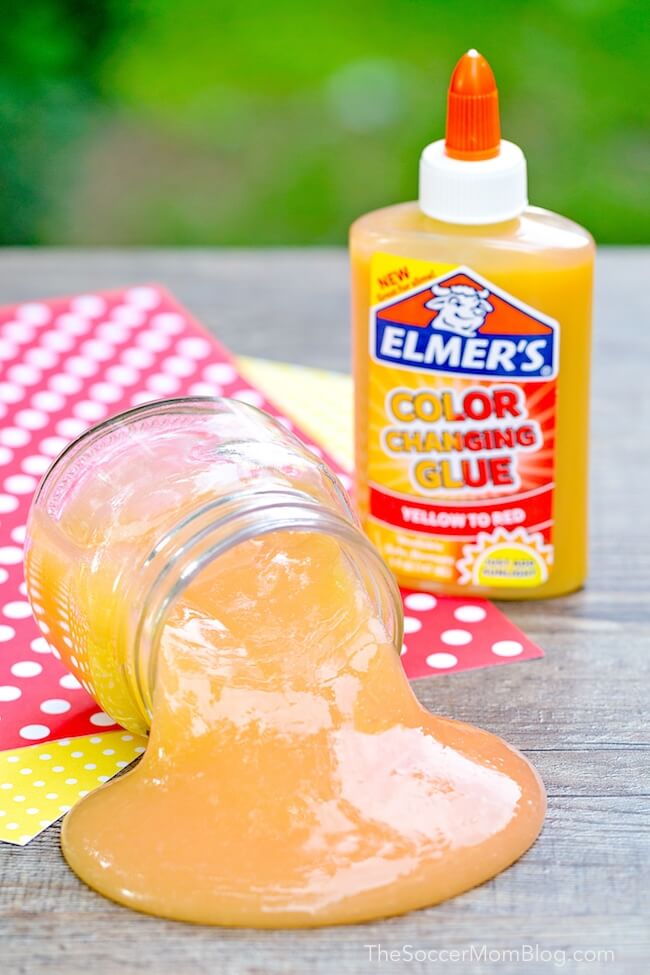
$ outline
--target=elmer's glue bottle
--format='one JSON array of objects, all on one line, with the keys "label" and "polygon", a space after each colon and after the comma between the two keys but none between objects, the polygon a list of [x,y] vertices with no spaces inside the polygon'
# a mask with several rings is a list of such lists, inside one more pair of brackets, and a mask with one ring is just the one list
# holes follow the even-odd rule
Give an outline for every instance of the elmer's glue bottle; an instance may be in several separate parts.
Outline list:
[{"label": "elmer's glue bottle", "polygon": [[351,228],[351,247],[356,411],[356,493],[364,527],[403,586],[450,594],[522,599],[554,596],[579,588],[586,576],[588,398],[594,243],[587,230],[556,214],[527,204],[526,161],[520,148],[500,138],[498,96],[493,74],[486,60],[473,49],[463,56],[454,70],[449,88],[446,138],[428,145],[421,155],[419,201],[384,208],[361,217]]}]

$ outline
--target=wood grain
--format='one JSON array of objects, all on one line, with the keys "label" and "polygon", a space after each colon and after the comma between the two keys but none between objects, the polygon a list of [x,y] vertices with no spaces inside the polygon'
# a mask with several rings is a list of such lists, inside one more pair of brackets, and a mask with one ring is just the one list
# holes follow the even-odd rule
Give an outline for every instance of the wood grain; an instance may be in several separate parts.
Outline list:
[{"label": "wood grain", "polygon": [[[592,569],[586,590],[553,602],[510,605],[505,611],[547,650],[545,660],[417,681],[416,692],[428,707],[500,733],[530,756],[544,777],[549,795],[549,816],[541,839],[516,866],[478,889],[441,906],[399,918],[355,927],[288,933],[195,928],[138,915],[114,905],[85,888],[62,862],[55,826],[24,849],[0,846],[0,971],[30,975],[130,975],[150,969],[155,975],[304,975],[333,975],[372,972],[532,973],[553,971],[645,974],[650,966],[648,867],[650,861],[648,699],[650,660],[650,305],[650,250],[609,248],[600,254],[597,283],[592,452]],[[5,251],[0,254],[0,299],[1,303],[155,280],[166,285],[235,352],[342,370],[349,368],[346,255],[335,249],[260,251]],[[465,961],[369,961],[369,943],[388,949],[476,950]],[[481,950],[521,951],[524,944],[565,954],[565,963],[554,968],[553,961],[481,958]],[[589,964],[571,958],[575,950],[613,949],[615,961]]]}]

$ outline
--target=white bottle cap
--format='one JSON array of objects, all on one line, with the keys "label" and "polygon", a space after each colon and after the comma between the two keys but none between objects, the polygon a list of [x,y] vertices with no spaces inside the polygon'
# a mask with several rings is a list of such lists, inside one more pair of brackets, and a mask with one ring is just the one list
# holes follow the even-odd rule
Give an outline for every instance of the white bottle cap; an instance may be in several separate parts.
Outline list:
[{"label": "white bottle cap", "polygon": [[475,160],[453,158],[446,153],[445,140],[438,140],[425,147],[420,158],[419,183],[419,204],[422,211],[429,216],[444,222],[465,225],[485,225],[505,221],[519,216],[528,204],[526,160],[520,148],[513,143],[501,139],[499,153],[492,158]]}]

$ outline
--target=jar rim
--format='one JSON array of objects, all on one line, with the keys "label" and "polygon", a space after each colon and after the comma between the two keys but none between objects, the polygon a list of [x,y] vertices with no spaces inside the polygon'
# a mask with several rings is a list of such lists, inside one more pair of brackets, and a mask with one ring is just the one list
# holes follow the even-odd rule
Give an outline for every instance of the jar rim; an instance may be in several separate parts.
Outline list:
[{"label": "jar rim", "polygon": [[[55,471],[69,461],[76,451],[82,444],[90,442],[95,438],[102,437],[113,428],[136,421],[141,417],[160,413],[175,412],[186,414],[200,411],[194,407],[226,403],[235,412],[258,414],[273,422],[286,434],[294,436],[273,417],[251,404],[226,396],[182,396],[168,399],[158,399],[129,408],[111,416],[93,425],[70,441],[53,460],[43,475],[33,497],[32,505],[36,505]],[[215,415],[220,411],[214,409]]]}]

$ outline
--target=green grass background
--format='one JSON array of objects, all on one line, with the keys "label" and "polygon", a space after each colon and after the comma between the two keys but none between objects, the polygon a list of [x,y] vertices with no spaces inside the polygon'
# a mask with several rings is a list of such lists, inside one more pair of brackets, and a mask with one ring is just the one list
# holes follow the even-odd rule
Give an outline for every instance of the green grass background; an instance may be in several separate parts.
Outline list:
[{"label": "green grass background", "polygon": [[503,134],[523,147],[529,160],[531,200],[585,223],[600,242],[646,243],[650,237],[648,142],[650,40],[646,5],[638,0],[403,0],[231,2],[192,0],[10,0],[0,35],[0,242],[7,244],[215,244],[254,245],[343,243],[350,222],[363,211],[415,196],[418,154],[424,144],[443,134],[446,85],[456,59],[472,45],[489,58],[500,86]]}]

